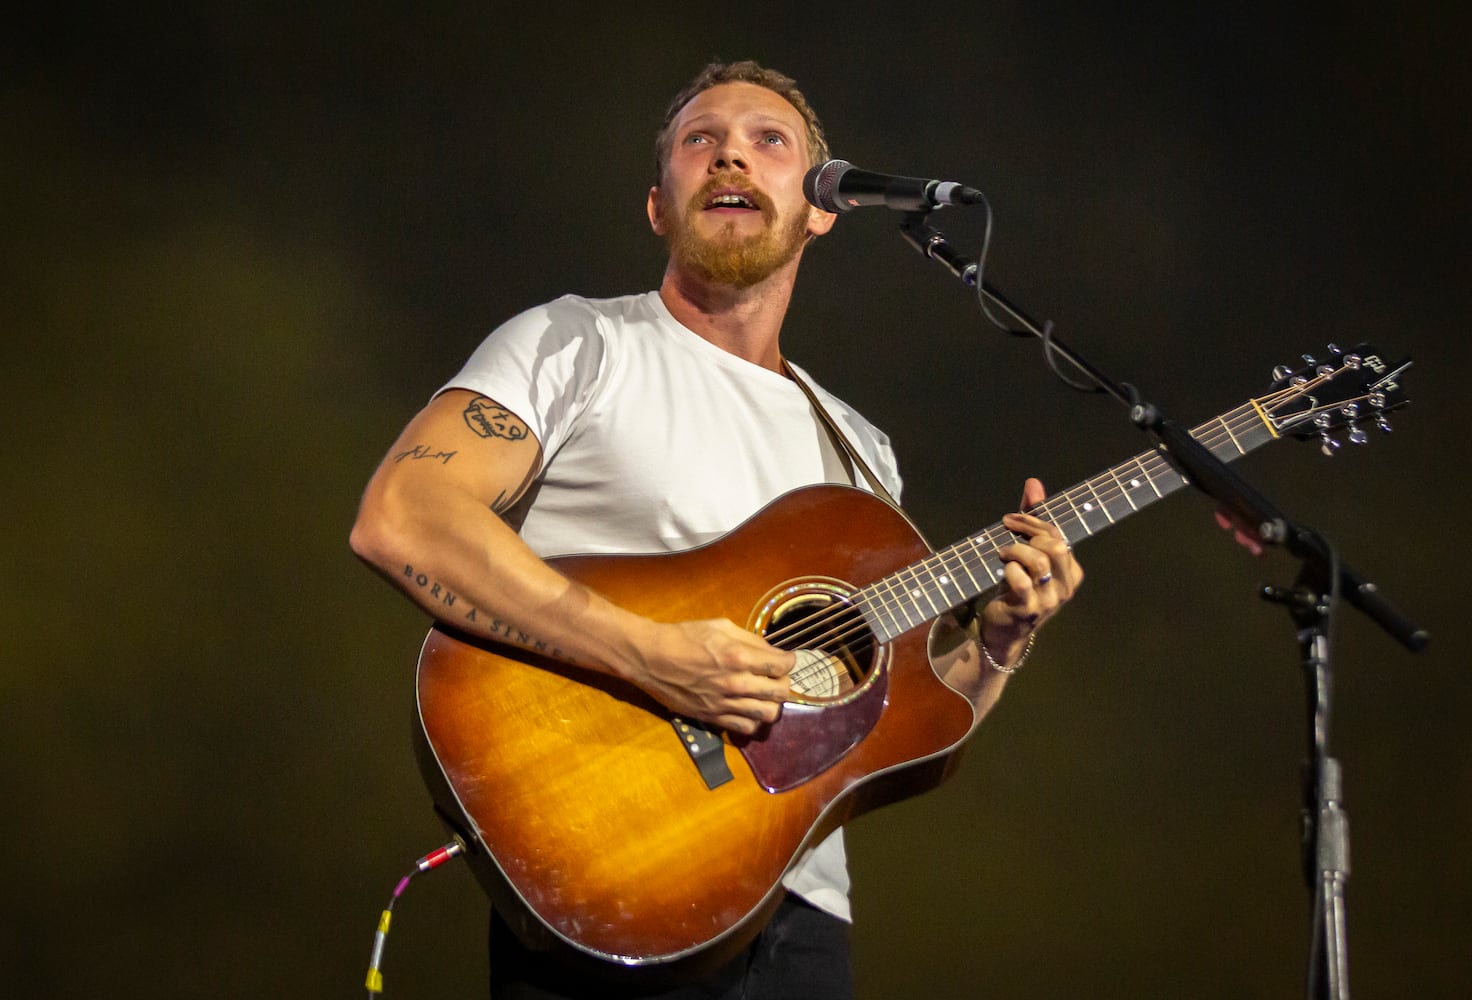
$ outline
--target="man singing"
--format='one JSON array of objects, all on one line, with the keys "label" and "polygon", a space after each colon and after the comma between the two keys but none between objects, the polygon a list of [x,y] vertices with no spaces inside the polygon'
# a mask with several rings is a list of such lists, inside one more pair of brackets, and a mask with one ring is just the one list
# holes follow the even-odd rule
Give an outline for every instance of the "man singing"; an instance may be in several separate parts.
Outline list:
[{"label": "man singing", "polygon": [[[821,125],[791,78],[749,62],[709,65],[674,100],[656,140],[656,181],[646,200],[650,226],[669,246],[668,262],[657,291],[600,301],[572,295],[529,309],[495,330],[407,427],[370,480],[351,536],[352,549],[430,614],[463,630],[534,649],[592,675],[605,674],[637,687],[677,715],[744,737],[774,722],[792,693],[794,654],[727,620],[655,622],[558,573],[544,559],[571,553],[655,553],[691,549],[731,531],[769,502],[797,487],[842,482],[874,490],[865,467],[895,496],[901,484],[887,436],[785,359],[780,334],[803,252],[836,218],[804,201],[804,173],[829,157]],[[799,858],[783,877],[786,899],[745,952],[697,981],[645,993],[642,982],[585,978],[550,955],[524,948],[499,919],[493,921],[491,971],[493,997],[851,997],[848,879],[840,830]],[[1003,521],[1020,539],[1003,550],[1005,580],[970,622],[977,710],[990,708],[1042,625],[1070,598],[1084,575],[1058,529],[1034,516],[1016,512]],[[1023,488],[1022,510],[1044,498],[1043,486],[1030,478]]]}]

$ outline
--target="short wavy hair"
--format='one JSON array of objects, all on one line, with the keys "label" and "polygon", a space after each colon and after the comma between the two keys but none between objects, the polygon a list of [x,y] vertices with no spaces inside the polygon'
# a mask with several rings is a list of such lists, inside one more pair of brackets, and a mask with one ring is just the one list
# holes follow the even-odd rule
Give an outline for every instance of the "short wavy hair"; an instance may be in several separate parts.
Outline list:
[{"label": "short wavy hair", "polygon": [[778,71],[765,67],[750,59],[729,63],[711,62],[677,94],[670,104],[655,140],[655,186],[662,186],[665,166],[668,162],[673,144],[673,125],[680,111],[698,94],[717,85],[736,82],[751,83],[765,88],[782,97],[798,111],[805,124],[810,167],[826,162],[831,156],[822,124],[793,79]]}]

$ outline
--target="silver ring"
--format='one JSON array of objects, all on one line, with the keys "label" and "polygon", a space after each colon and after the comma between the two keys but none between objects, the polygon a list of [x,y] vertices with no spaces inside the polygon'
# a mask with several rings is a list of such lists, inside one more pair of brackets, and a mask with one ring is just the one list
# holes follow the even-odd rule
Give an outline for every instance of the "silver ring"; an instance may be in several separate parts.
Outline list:
[{"label": "silver ring", "polygon": [[1048,584],[1052,579],[1052,573],[1045,573],[1045,574],[1036,579],[1036,585],[1041,586]]}]

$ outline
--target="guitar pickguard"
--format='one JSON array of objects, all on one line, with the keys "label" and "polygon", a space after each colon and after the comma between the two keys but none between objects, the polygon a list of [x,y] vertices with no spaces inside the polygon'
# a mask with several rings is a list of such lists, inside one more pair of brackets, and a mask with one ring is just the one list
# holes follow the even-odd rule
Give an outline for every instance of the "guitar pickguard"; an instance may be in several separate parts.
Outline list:
[{"label": "guitar pickguard", "polygon": [[834,765],[863,740],[873,728],[885,708],[888,690],[885,647],[878,645],[851,599],[854,587],[830,577],[802,577],[773,588],[757,608],[747,626],[778,647],[799,652],[799,662],[791,677],[794,694],[778,720],[753,737],[733,738],[760,784],[770,792],[781,792],[799,786]]}]

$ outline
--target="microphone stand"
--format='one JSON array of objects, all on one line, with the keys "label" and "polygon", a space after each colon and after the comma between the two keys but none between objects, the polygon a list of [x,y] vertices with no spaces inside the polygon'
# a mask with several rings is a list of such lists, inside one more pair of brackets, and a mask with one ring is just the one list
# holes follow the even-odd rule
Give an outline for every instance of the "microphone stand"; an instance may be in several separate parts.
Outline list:
[{"label": "microphone stand", "polygon": [[1344,891],[1349,873],[1348,819],[1342,805],[1342,767],[1328,751],[1332,677],[1330,641],[1338,598],[1343,596],[1407,649],[1417,653],[1429,644],[1429,635],[1383,597],[1376,586],[1343,563],[1332,546],[1281,512],[1186,431],[1167,418],[1131,385],[1115,382],[1052,334],[1051,324],[1040,326],[981,278],[979,265],[954,250],[943,235],[928,224],[928,211],[907,212],[900,233],[921,253],[942,265],[985,300],[1005,311],[1015,324],[1013,332],[1042,339],[1047,351],[1062,357],[1107,393],[1128,407],[1132,423],[1155,438],[1157,448],[1188,482],[1236,515],[1240,523],[1254,527],[1264,542],[1280,545],[1300,561],[1300,572],[1293,588],[1263,587],[1260,597],[1286,606],[1295,622],[1306,686],[1308,754],[1303,773],[1303,866],[1314,904],[1306,989],[1308,1000],[1348,1000]]}]

